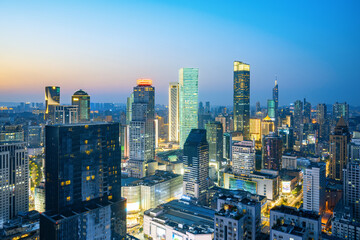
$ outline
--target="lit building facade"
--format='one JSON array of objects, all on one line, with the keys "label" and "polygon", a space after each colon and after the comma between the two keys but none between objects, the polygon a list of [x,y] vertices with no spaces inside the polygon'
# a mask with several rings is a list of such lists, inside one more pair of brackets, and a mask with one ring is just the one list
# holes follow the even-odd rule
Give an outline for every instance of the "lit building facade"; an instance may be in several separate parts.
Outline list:
[{"label": "lit building facade", "polygon": [[78,106],[78,118],[79,122],[89,122],[90,120],[90,96],[84,91],[80,89],[81,90],[76,91],[72,96],[72,105],[77,106]]},{"label": "lit building facade", "polygon": [[172,142],[179,142],[179,83],[173,82],[169,84],[169,109],[168,107],[169,115],[169,132],[168,130],[169,136],[169,141]]},{"label": "lit building facade", "polygon": [[239,61],[235,61],[234,64],[234,108],[233,113],[234,111],[234,131],[240,132],[244,135],[244,140],[249,140],[250,136],[249,131],[250,133],[250,65]]},{"label": "lit building facade", "polygon": [[325,163],[313,163],[304,170],[303,179],[303,209],[315,212],[321,214],[325,211],[326,193],[326,168]]},{"label": "lit building facade", "polygon": [[199,68],[181,68],[179,71],[179,111],[180,127],[179,125],[180,133],[180,148],[183,148],[185,142],[192,129],[198,128],[198,78]]},{"label": "lit building facade", "polygon": [[262,154],[263,168],[266,169],[278,171],[281,170],[282,162],[281,164],[282,156],[282,150],[283,146],[281,137],[280,137],[274,133],[271,133],[263,139],[263,147]]},{"label": "lit building facade", "polygon": [[254,141],[241,141],[239,142],[234,142],[232,146],[232,164],[233,172],[237,174],[247,174],[252,173],[255,169],[255,145]]},{"label": "lit building facade", "polygon": [[130,150],[128,165],[129,175],[133,177],[140,178],[146,176],[146,165],[148,161],[154,160],[155,156],[155,146],[156,142],[155,131],[155,88],[151,85],[152,81],[149,79],[139,79],[133,92],[134,98],[132,105],[132,119],[130,123],[129,142],[129,152]]},{"label": "lit building facade", "polygon": [[48,120],[49,113],[50,115],[52,110],[53,112],[53,109],[50,109],[49,106],[56,105],[60,105],[60,87],[58,86],[49,86],[45,87],[45,116],[44,114],[45,120]]},{"label": "lit building facade", "polygon": [[209,161],[218,164],[219,168],[223,159],[223,127],[221,123],[219,122],[210,122],[206,124],[206,131],[207,141],[209,145]]},{"label": "lit building facade", "polygon": [[350,134],[346,123],[344,118],[340,117],[340,119],[337,124],[334,131],[330,136],[330,153],[329,174],[329,178],[342,181],[343,179],[343,170],[346,166],[348,157],[348,145],[350,141]]},{"label": "lit building facade", "polygon": [[0,143],[0,187],[1,191],[0,198],[0,229],[6,221],[15,218],[19,212],[27,212],[29,208],[29,163],[26,146],[27,143],[21,142]]}]

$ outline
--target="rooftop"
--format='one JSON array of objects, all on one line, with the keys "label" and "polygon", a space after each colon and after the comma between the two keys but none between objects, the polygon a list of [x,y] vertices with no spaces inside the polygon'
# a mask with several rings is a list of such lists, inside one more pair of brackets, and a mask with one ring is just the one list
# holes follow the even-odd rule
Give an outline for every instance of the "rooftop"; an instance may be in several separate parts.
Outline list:
[{"label": "rooftop", "polygon": [[296,216],[306,218],[315,220],[319,220],[320,219],[320,215],[316,214],[315,212],[309,211],[303,209],[299,209],[283,205],[279,206],[276,206],[270,210],[272,211],[270,212],[278,212],[282,213]]},{"label": "rooftop", "polygon": [[274,230],[279,231],[285,233],[294,235],[299,236],[304,236],[305,232],[306,232],[304,228],[299,227],[287,224],[278,224],[274,226],[273,225],[272,230]]},{"label": "rooftop", "polygon": [[180,176],[180,175],[172,173],[172,172],[157,170],[155,174],[155,175],[150,176],[139,179],[137,178],[122,178],[122,186],[139,186],[137,185],[151,186]]},{"label": "rooftop", "polygon": [[233,219],[238,220],[242,218],[244,216],[236,206],[230,205],[225,204],[223,208],[219,211],[216,212],[215,215]]},{"label": "rooftop", "polygon": [[182,200],[174,200],[170,202],[159,206],[159,207],[145,211],[145,215],[152,217],[153,221],[159,222],[159,223],[170,226],[180,232],[184,233],[189,232],[193,234],[209,234],[214,231],[213,226],[213,220],[215,211],[209,208],[201,207],[186,201]]}]

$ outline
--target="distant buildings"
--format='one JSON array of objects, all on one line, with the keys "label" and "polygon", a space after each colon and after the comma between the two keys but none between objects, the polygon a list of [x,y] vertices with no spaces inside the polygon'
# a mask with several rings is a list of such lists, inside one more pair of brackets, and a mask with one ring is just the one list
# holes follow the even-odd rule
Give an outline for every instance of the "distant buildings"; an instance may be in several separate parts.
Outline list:
[{"label": "distant buildings", "polygon": [[347,102],[341,103],[335,102],[337,103],[333,104],[333,111],[332,115],[333,125],[336,125],[340,119],[342,116],[344,120],[347,125],[349,122],[349,104],[345,103]]},{"label": "distant buildings", "polygon": [[90,96],[84,91],[80,89],[81,90],[76,91],[72,96],[72,105],[74,106],[78,106],[78,121],[81,122],[89,122],[90,120]]},{"label": "distant buildings", "polygon": [[240,132],[244,135],[244,140],[250,140],[250,65],[239,61],[235,61],[234,64],[234,111],[233,109],[234,115],[234,131]]},{"label": "distant buildings", "polygon": [[303,181],[303,209],[315,212],[320,214],[325,211],[325,204],[326,198],[325,194],[326,188],[326,168],[325,163],[312,163],[309,167],[304,170]]},{"label": "distant buildings", "polygon": [[168,115],[169,129],[169,141],[172,142],[179,142],[179,83],[175,82],[171,82],[169,85],[169,105],[168,109],[169,113]]},{"label": "distant buildings", "polygon": [[343,117],[340,118],[336,126],[334,132],[330,136],[330,155],[329,174],[329,178],[337,180],[343,181],[343,169],[346,167],[348,155],[348,144],[350,141],[350,134],[346,123]]},{"label": "distant buildings", "polygon": [[179,102],[180,136],[180,148],[183,148],[186,140],[192,129],[198,129],[198,80],[199,68],[181,68],[179,71]]},{"label": "distant buildings", "polygon": [[184,145],[183,155],[184,167],[185,172],[184,175],[183,191],[185,195],[195,200],[201,204],[205,204],[206,200],[207,192],[209,185],[209,147],[208,143],[206,139],[206,130],[198,129],[192,129]]},{"label": "distant buildings", "polygon": [[15,142],[24,141],[24,131],[21,125],[6,125],[1,129],[0,127],[0,144],[6,142]]},{"label": "distant buildings", "polygon": [[19,212],[27,212],[29,208],[29,162],[25,142],[5,142],[0,144],[0,187],[1,191],[0,196],[0,229],[6,221],[15,218]]}]

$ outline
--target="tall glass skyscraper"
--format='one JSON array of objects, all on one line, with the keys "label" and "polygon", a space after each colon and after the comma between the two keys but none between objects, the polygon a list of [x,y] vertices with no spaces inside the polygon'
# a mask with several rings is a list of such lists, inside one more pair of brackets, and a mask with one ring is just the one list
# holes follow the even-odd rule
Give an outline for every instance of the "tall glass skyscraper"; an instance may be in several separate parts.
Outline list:
[{"label": "tall glass skyscraper", "polygon": [[249,140],[250,138],[250,96],[250,65],[239,61],[234,61],[234,131],[241,132],[245,140]]},{"label": "tall glass skyscraper", "polygon": [[181,68],[179,71],[179,91],[180,95],[179,102],[180,124],[180,148],[182,148],[192,128],[193,129],[198,129],[198,76],[199,68]]},{"label": "tall glass skyscraper", "polygon": [[275,122],[276,118],[276,102],[273,100],[269,99],[268,101],[267,99],[267,114],[271,119],[271,120]]},{"label": "tall glass skyscraper", "polygon": [[[278,114],[279,108],[278,110],[279,100],[279,93],[277,80],[275,80],[275,85],[273,89],[273,100],[275,104],[275,126],[277,127],[278,123],[277,125],[278,119]],[[269,116],[270,118],[272,117],[270,116]]]},{"label": "tall glass skyscraper", "polygon": [[171,82],[169,85],[169,141],[172,142],[178,142],[179,140],[179,84],[175,82]]},{"label": "tall glass skyscraper", "polygon": [[136,88],[134,86],[133,97],[134,95],[132,106],[132,119],[130,123],[129,142],[129,162],[128,160],[130,175],[133,177],[141,178],[146,176],[146,163],[151,160],[154,160],[155,156],[155,88],[151,86],[152,82],[150,79],[138,79]]},{"label": "tall glass skyscraper", "polygon": [[81,122],[89,122],[90,120],[90,96],[84,91],[80,89],[73,94],[72,99],[72,105],[74,105],[78,106],[78,121]]}]

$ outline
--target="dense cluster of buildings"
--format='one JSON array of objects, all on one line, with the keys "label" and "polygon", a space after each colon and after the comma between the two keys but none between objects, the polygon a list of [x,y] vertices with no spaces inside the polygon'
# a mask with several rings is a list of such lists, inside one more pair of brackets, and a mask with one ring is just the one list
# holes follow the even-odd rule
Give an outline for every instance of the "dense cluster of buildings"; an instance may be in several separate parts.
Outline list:
[{"label": "dense cluster of buildings", "polygon": [[264,239],[291,239],[296,240],[338,238],[359,240],[360,232],[360,131],[360,120],[352,116],[348,103],[334,103],[331,115],[326,104],[318,104],[315,109],[307,100],[297,100],[289,106],[280,106],[278,80],[272,90],[272,95],[263,108],[258,101],[253,109],[250,104],[250,65],[236,60],[233,65],[234,83],[232,107],[211,107],[209,102],[198,102],[198,92],[199,68],[183,68],[179,70],[179,81],[169,83],[169,103],[166,107],[155,104],[155,88],[150,79],[139,79],[125,105],[90,103],[90,96],[83,90],[76,91],[72,96],[70,105],[60,104],[60,86],[45,87],[45,104],[21,104],[17,109],[1,108],[0,115],[0,237],[20,239],[129,239],[142,238],[168,240],[243,239],[247,240]]}]

